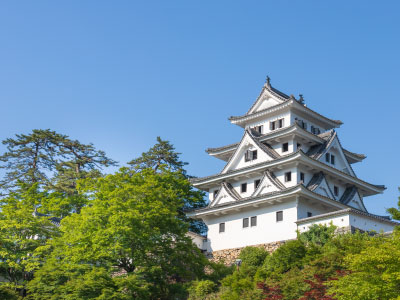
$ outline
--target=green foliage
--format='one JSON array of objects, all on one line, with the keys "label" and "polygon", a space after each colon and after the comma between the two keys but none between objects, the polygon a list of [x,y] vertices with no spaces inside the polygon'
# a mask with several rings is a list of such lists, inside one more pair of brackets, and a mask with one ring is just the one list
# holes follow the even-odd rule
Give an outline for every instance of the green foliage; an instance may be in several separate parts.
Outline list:
[{"label": "green foliage", "polygon": [[184,166],[189,164],[181,161],[179,157],[181,153],[175,152],[174,146],[168,141],[163,140],[159,137],[157,137],[157,143],[151,148],[146,152],[142,153],[141,157],[131,160],[128,164],[134,169],[138,171],[146,169],[151,168],[157,171],[162,165],[167,166],[168,170],[175,171],[185,174]]},{"label": "green foliage", "polygon": [[[104,152],[96,149],[92,144],[83,144],[66,136],[50,130],[35,129],[29,134],[17,134],[15,138],[8,138],[2,142],[7,147],[7,151],[0,156],[1,168],[5,169],[5,176],[0,182],[0,187],[5,194],[12,191],[18,186],[18,182],[29,184],[38,183],[39,187],[65,194],[71,195],[76,194],[76,183],[79,179],[86,178],[96,178],[101,176],[100,168],[114,165],[117,163],[106,156]],[[71,209],[79,210],[82,207],[71,207]]]},{"label": "green foliage", "polygon": [[[387,210],[391,215],[393,219],[398,220],[400,221],[400,196],[398,199],[398,208],[390,208]],[[398,226],[396,228],[398,231],[400,227]],[[400,187],[399,190],[400,192]]]},{"label": "green foliage", "polygon": [[188,290],[189,291],[189,295],[188,299],[191,300],[206,300],[212,293],[216,292],[217,288],[217,284],[212,281],[208,280],[203,280],[201,281],[193,281],[191,285]]},{"label": "green foliage", "polygon": [[332,226],[327,226],[319,224],[313,224],[306,232],[299,234],[299,240],[306,244],[310,244],[314,245],[321,246],[325,245],[327,242],[331,240],[334,235],[336,228],[336,226],[330,225]]},{"label": "green foliage", "polygon": [[306,254],[306,247],[302,241],[298,240],[293,240],[287,242],[277,249],[272,255],[267,257],[261,270],[258,274],[257,278],[260,279],[270,277],[275,277],[279,278],[284,273],[295,267],[302,267],[303,263],[303,259]]},{"label": "green foliage", "polygon": [[242,264],[249,266],[256,267],[258,267],[262,265],[266,258],[269,254],[266,250],[260,247],[252,247],[248,246],[241,250],[239,257],[242,261]]},{"label": "green foliage", "polygon": [[[142,153],[140,157],[132,160],[128,163],[135,172],[140,172],[146,169],[152,169],[156,172],[162,172],[166,170],[179,174],[186,178],[191,178],[186,173],[184,166],[188,164],[188,163],[181,161],[179,157],[181,153],[176,152],[174,146],[168,141],[163,140],[159,137],[157,137],[157,143],[146,152]],[[189,230],[201,234],[206,232],[206,225],[201,221],[187,218],[185,211],[200,208],[206,206],[206,201],[203,192],[197,190],[197,197],[192,197],[184,200],[184,205],[179,208],[178,213],[181,219],[189,224]]]},{"label": "green foliage", "polygon": [[0,285],[0,299],[9,300],[19,300],[23,298],[18,296],[20,295],[12,289],[4,285]]},{"label": "green foliage", "polygon": [[48,196],[46,193],[38,191],[37,183],[31,186],[21,185],[19,189],[0,201],[1,208],[0,213],[0,277],[4,278],[5,282],[0,283],[9,287],[14,290],[24,290],[27,282],[33,278],[33,271],[40,267],[41,262],[37,260],[34,254],[37,249],[45,245],[47,240],[58,235],[58,229],[50,221],[48,217],[37,217],[34,215],[36,208],[40,203],[40,201]]},{"label": "green foliage", "polygon": [[[83,208],[80,214],[74,214],[64,219],[61,227],[62,237],[52,240],[53,251],[50,260],[46,261],[43,270],[38,272],[30,285],[33,299],[47,299],[44,297],[63,297],[70,300],[76,295],[67,289],[73,280],[79,282],[88,276],[101,275],[100,280],[108,281],[115,270],[121,270],[124,274],[108,287],[107,293],[112,292],[122,299],[136,299],[139,292],[146,300],[145,294],[165,299],[176,297],[176,293],[182,294],[180,287],[171,283],[185,282],[202,276],[207,260],[186,235],[188,225],[178,218],[177,212],[186,199],[197,196],[187,179],[179,173],[165,170],[158,173],[151,169],[147,169],[137,172],[124,168],[118,172],[95,181],[91,180],[83,187],[90,196],[91,205]],[[85,299],[100,297],[104,292],[100,286]],[[91,266],[105,270],[100,274],[90,270]],[[120,282],[130,283],[123,289],[118,288]],[[86,291],[87,285],[76,285]],[[49,267],[51,272],[43,272]],[[146,287],[143,291],[138,288]],[[55,288],[49,290],[50,285]]]},{"label": "green foliage", "polygon": [[345,260],[345,265],[350,272],[347,276],[342,277],[337,280],[330,282],[330,287],[329,292],[335,294],[335,298],[339,300],[352,299],[356,300],[360,299],[400,299],[399,295],[400,287],[400,233],[395,233],[393,237],[383,237],[377,236],[372,238],[366,242],[366,247],[359,253],[346,255]]}]

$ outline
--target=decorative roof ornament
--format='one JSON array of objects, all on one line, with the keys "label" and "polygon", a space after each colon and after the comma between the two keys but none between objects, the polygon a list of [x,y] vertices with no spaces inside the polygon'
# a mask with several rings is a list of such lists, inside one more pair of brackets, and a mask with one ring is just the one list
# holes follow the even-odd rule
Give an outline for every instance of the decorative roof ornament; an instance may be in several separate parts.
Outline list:
[{"label": "decorative roof ornament", "polygon": [[290,100],[296,100],[296,99],[292,93],[290,96]]},{"label": "decorative roof ornament", "polygon": [[266,81],[266,85],[269,87],[271,87],[270,80],[270,78],[267,74]]},{"label": "decorative roof ornament", "polygon": [[299,94],[299,103],[304,105],[305,103],[304,99],[302,94]]}]

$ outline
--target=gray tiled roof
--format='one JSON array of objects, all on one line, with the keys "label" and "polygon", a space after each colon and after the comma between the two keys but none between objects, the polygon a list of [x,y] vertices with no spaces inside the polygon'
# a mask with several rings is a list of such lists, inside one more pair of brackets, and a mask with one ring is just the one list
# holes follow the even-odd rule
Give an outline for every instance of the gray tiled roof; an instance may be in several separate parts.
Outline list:
[{"label": "gray tiled roof", "polygon": [[310,181],[309,182],[306,187],[311,191],[314,191],[321,183],[324,178],[324,176],[323,172],[319,172],[319,173],[314,174]]},{"label": "gray tiled roof", "polygon": [[301,219],[295,222],[299,224],[304,223],[310,221],[317,220],[322,218],[334,216],[342,214],[351,213],[353,213],[369,217],[380,220],[380,221],[389,222],[395,225],[399,225],[399,223],[392,221],[390,217],[386,216],[381,216],[362,211],[355,208],[350,207],[345,209],[328,213],[314,216],[306,218]]},{"label": "gray tiled roof", "polygon": [[350,186],[352,187],[347,187],[345,191],[339,201],[345,204],[348,204],[350,202],[357,192],[357,188],[354,186]]},{"label": "gray tiled roof", "polygon": [[33,216],[38,217],[47,217],[50,222],[54,225],[58,227],[60,226],[60,221],[61,223],[62,218],[56,217],[52,217],[51,215],[40,213],[39,213],[36,208],[34,212],[33,211]]}]

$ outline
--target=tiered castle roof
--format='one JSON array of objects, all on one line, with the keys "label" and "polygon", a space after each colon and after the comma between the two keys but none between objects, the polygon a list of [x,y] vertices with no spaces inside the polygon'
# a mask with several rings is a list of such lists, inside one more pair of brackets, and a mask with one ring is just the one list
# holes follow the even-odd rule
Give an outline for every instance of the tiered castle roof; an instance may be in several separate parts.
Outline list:
[{"label": "tiered castle roof", "polygon": [[[202,209],[198,209],[193,215],[199,217],[210,214],[226,213],[231,210],[236,211],[248,206],[256,207],[262,203],[281,203],[285,198],[295,195],[315,200],[338,211],[355,208],[350,206],[350,201],[357,198],[363,211],[367,213],[361,197],[382,193],[386,188],[382,185],[375,185],[359,179],[350,165],[366,159],[365,155],[352,152],[343,148],[334,129],[343,124],[341,121],[330,119],[312,110],[305,105],[303,97],[297,99],[293,96],[289,96],[271,86],[270,79],[268,78],[256,100],[246,114],[229,118],[230,122],[244,128],[244,134],[240,142],[216,148],[209,148],[205,151],[212,156],[226,161],[226,165],[220,173],[200,178],[195,178],[191,180],[195,187],[209,192],[213,189],[218,192],[208,206]],[[273,115],[288,111],[292,112],[296,115],[322,128],[324,132],[311,132],[305,129],[300,120],[294,121],[292,125],[276,129],[262,134],[253,127],[257,122],[261,122]],[[314,175],[306,182],[301,181],[294,185],[288,186],[282,183],[273,173],[277,170],[281,170],[290,164],[307,166]],[[253,177],[261,177],[259,185],[250,196],[242,197],[231,184],[241,179]],[[289,138],[304,142],[307,146],[305,150],[300,147],[287,154],[278,153],[271,145]],[[243,157],[243,150],[250,145],[258,151],[259,161],[244,166],[237,163]],[[345,167],[341,169],[323,162],[324,157],[333,146],[336,150]],[[331,189],[327,181],[327,177],[343,183],[347,187],[339,198]],[[317,192],[318,187],[323,189],[324,193]]]}]

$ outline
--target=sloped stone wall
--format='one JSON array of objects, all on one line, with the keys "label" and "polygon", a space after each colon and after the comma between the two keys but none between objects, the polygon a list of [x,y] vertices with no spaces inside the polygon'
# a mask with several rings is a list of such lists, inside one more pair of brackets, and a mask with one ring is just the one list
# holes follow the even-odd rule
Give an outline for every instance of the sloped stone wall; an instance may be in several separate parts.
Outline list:
[{"label": "sloped stone wall", "polygon": [[[218,262],[222,262],[226,265],[232,265],[239,256],[240,252],[244,247],[240,247],[242,248],[223,249],[225,250],[213,251],[212,253],[208,253],[207,256],[211,261]],[[265,244],[254,245],[253,247],[260,247],[265,249],[266,250],[270,253],[274,252],[277,249],[283,244],[287,241],[276,241],[278,242],[274,242]]]}]

